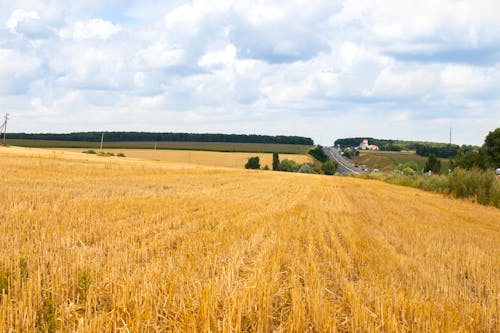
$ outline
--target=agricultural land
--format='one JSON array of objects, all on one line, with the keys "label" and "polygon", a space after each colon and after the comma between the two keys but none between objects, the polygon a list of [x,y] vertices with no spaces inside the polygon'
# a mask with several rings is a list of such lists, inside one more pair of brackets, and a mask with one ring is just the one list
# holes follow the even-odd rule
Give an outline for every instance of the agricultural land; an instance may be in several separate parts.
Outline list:
[{"label": "agricultural land", "polygon": [[500,210],[440,195],[372,180],[229,168],[115,157],[103,157],[78,153],[0,146],[0,332],[241,332],[498,332],[500,305]]},{"label": "agricultural land", "polygon": [[[228,152],[202,151],[180,150],[172,150],[132,149],[106,149],[103,151],[115,154],[124,153],[126,157],[160,161],[205,165],[210,166],[216,166],[234,168],[243,168],[250,157],[258,156],[262,167],[267,166],[272,167],[272,154],[268,153],[250,153]],[[298,163],[311,163],[313,160],[312,156],[299,154],[279,154],[281,160],[287,159],[292,160]],[[81,148],[57,148],[56,151],[82,152]]]},{"label": "agricultural land", "polygon": [[[386,151],[377,151],[359,150],[359,156],[351,158],[352,160],[360,165],[366,165],[368,168],[373,169],[377,168],[381,171],[388,172],[394,171],[399,164],[404,164],[411,162],[417,166],[419,170],[423,170],[425,164],[427,160],[427,157],[417,155],[414,151],[404,151],[400,152]],[[440,158],[441,162],[441,173],[448,173],[449,163],[449,159]]]},{"label": "agricultural land", "polygon": [[[113,141],[111,142],[105,142],[103,147],[107,149],[111,148],[120,149],[155,149],[182,150],[212,151],[225,152],[250,152],[271,153],[275,152],[287,154],[305,154],[313,147],[312,145],[290,144],[256,143],[220,142],[197,142],[175,141],[161,141],[157,142],[153,141]],[[87,148],[96,149],[100,147],[100,142],[80,141],[44,140],[20,139],[7,139],[7,144],[15,146],[42,148]]]}]

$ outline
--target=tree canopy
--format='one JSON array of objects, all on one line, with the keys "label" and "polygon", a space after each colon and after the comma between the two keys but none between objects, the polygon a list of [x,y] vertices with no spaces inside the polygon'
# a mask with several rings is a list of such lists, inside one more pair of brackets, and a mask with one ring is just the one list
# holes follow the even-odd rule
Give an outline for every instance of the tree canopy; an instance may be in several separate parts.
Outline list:
[{"label": "tree canopy", "polygon": [[276,170],[275,171],[279,170],[279,163],[280,165],[279,155],[276,151],[274,154],[273,152],[273,159],[272,166],[272,170]]},{"label": "tree canopy", "polygon": [[337,170],[337,166],[339,165],[333,161],[328,161],[324,163],[323,163],[321,167],[322,170],[325,175],[334,175]]},{"label": "tree canopy", "polygon": [[497,128],[493,131],[489,132],[485,139],[483,147],[489,165],[494,168],[500,168],[500,128]]},{"label": "tree canopy", "polygon": [[498,128],[493,131],[489,132],[485,139],[483,146],[475,149],[468,149],[468,146],[463,146],[458,152],[456,157],[451,162],[450,167],[453,169],[460,168],[469,170],[473,168],[478,168],[484,170],[488,168],[500,168],[500,128]]},{"label": "tree canopy", "polygon": [[245,168],[248,169],[260,169],[260,160],[258,156],[254,156],[256,157],[250,157],[245,165]]},{"label": "tree canopy", "polygon": [[426,172],[430,171],[434,173],[439,173],[441,168],[441,161],[437,159],[435,155],[434,154],[430,154],[424,167],[424,172]]},{"label": "tree canopy", "polygon": [[[253,134],[249,135],[243,134],[214,134],[206,133],[202,134],[196,133],[164,133],[142,132],[104,132],[106,142],[134,141],[155,141],[159,142],[164,141],[211,142],[259,143],[288,144],[314,145],[313,139],[297,136],[277,136],[259,135]],[[99,142],[101,139],[101,132],[76,132],[72,133],[61,134],[43,133],[34,134],[32,133],[11,133],[7,135],[11,139],[54,140],[61,141],[76,141]]]},{"label": "tree canopy", "polygon": [[328,157],[327,156],[323,150],[322,146],[318,145],[318,146],[310,150],[308,153],[319,161],[321,162],[325,162],[328,161]]}]

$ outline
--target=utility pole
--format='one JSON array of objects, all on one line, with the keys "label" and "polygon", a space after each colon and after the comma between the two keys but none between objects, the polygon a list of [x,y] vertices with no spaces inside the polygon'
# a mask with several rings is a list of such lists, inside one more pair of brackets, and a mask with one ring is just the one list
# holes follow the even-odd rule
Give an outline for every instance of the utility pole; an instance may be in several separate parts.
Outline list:
[{"label": "utility pole", "polygon": [[100,146],[100,150],[102,153],[103,142],[104,136],[104,132],[102,132]]},{"label": "utility pole", "polygon": [[9,114],[7,112],[5,115],[5,119],[3,124],[1,128],[2,128],[3,132],[3,142],[5,145],[6,141],[6,135],[7,123]]},{"label": "utility pole", "polygon": [[449,145],[451,148],[452,140],[452,128],[450,127],[449,141]]}]

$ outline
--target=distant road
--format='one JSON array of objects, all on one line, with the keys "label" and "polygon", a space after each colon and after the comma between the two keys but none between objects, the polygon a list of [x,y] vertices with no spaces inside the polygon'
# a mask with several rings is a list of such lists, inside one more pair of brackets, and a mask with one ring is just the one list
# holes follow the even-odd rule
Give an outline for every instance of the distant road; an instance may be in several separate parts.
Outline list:
[{"label": "distant road", "polygon": [[343,175],[358,174],[365,172],[361,168],[357,167],[349,160],[342,156],[338,149],[331,147],[323,147],[324,152],[329,158],[331,160],[335,161],[338,165],[337,171]]}]

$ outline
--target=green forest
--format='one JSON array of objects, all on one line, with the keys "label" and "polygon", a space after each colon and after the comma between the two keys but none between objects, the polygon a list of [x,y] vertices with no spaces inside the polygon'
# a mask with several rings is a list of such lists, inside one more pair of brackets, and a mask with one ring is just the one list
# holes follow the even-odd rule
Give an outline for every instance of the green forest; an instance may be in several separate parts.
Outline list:
[{"label": "green forest", "polygon": [[[106,142],[122,142],[126,141],[141,142],[149,141],[150,142],[174,141],[181,142],[221,142],[244,143],[258,143],[281,144],[313,145],[314,143],[311,138],[296,136],[279,136],[257,135],[253,134],[249,135],[241,134],[218,134],[176,133],[163,133],[141,132],[104,132],[104,137]],[[101,139],[102,132],[77,132],[73,133],[60,134],[42,133],[35,134],[29,133],[7,133],[9,139],[51,140],[66,141],[76,141],[99,142]]]}]

